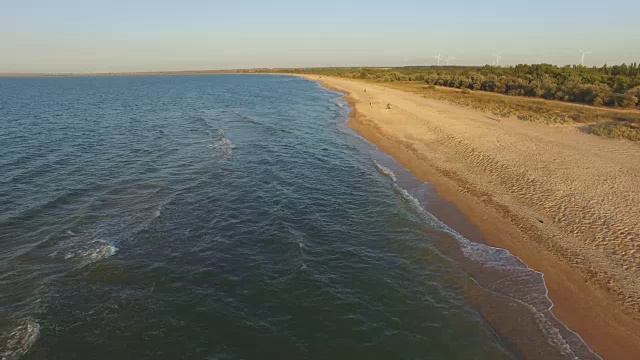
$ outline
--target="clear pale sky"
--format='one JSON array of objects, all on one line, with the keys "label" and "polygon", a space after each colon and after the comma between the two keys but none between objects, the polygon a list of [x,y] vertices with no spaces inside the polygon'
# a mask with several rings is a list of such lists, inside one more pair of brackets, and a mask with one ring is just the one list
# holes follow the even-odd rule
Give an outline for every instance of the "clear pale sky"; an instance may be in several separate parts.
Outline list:
[{"label": "clear pale sky", "polygon": [[596,65],[640,61],[640,1],[622,0],[595,1],[549,0],[521,1],[424,0],[368,1],[331,0],[315,1],[263,0],[208,1],[202,0],[56,0],[0,0],[0,72],[79,72],[138,71],[272,67],[434,65],[433,55],[440,54],[457,58],[452,64],[486,64],[492,62],[491,53],[502,52],[505,64],[536,63],[574,64],[580,61],[579,48],[594,51],[586,59],[585,65]]}]

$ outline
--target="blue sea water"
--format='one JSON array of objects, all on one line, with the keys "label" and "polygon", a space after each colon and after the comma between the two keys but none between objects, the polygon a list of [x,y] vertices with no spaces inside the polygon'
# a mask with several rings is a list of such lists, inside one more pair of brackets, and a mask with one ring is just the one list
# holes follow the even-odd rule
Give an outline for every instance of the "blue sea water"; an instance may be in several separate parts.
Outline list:
[{"label": "blue sea water", "polygon": [[344,126],[349,109],[338,94],[301,78],[271,75],[194,75],[178,76],[27,78],[0,78],[0,358],[5,359],[564,359],[597,359],[580,338],[555,319],[542,277],[507,252],[468,240],[429,212],[432,189]]}]

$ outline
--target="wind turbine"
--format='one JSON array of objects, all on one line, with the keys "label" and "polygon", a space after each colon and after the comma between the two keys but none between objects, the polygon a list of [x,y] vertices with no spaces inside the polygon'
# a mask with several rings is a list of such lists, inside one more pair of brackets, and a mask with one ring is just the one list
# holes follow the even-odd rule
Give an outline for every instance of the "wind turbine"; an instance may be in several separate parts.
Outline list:
[{"label": "wind turbine", "polygon": [[438,56],[433,56],[433,58],[437,59],[437,66],[440,66],[440,62],[442,58],[441,54],[436,55]]},{"label": "wind turbine", "polygon": [[592,54],[592,51],[585,51],[581,49],[578,50],[582,53],[581,58],[581,66],[584,66],[585,55],[589,55]]},{"label": "wind turbine", "polygon": [[498,54],[494,54],[491,56],[495,57],[494,65],[500,67],[500,61],[502,58],[502,57],[501,53],[496,53]]},{"label": "wind turbine", "polygon": [[455,57],[452,57],[448,56],[445,61],[447,66],[451,65],[450,64],[450,60],[451,61],[455,60]]}]

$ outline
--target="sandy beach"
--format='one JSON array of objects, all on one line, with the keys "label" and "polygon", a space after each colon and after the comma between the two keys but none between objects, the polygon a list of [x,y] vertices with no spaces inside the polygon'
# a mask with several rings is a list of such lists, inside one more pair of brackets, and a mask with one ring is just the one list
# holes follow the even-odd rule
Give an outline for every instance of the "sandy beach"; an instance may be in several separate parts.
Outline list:
[{"label": "sandy beach", "polygon": [[349,125],[359,133],[413,172],[420,179],[434,184],[438,193],[455,204],[478,229],[491,245],[508,249],[532,268],[545,274],[545,278],[556,316],[585,339],[589,345],[605,359],[640,359],[640,213],[640,146],[632,142],[602,138],[584,133],[574,126],[554,126],[493,117],[489,114],[377,84],[342,78],[306,75],[309,80],[319,80],[327,87],[347,93],[354,110]]}]

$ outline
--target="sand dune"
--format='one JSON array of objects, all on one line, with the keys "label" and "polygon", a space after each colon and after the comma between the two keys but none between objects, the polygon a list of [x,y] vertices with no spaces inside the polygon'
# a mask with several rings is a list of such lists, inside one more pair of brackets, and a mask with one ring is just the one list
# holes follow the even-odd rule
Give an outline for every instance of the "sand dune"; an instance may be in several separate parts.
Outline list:
[{"label": "sand dune", "polygon": [[311,80],[320,80],[327,86],[347,93],[356,110],[350,125],[362,135],[390,154],[424,180],[434,183],[439,193],[457,204],[493,245],[507,248],[533,268],[544,273],[557,316],[584,337],[590,345],[606,359],[640,359],[640,145],[630,142],[606,139],[583,133],[571,126],[550,126],[511,119],[495,119],[487,114],[383,86],[350,79],[308,76]]}]

